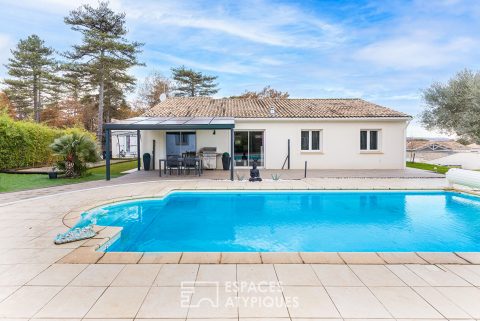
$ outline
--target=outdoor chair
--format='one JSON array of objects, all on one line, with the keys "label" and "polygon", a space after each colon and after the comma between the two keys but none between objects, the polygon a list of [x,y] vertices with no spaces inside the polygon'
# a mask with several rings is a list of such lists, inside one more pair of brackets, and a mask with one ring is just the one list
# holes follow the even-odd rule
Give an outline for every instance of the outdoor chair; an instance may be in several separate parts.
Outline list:
[{"label": "outdoor chair", "polygon": [[176,169],[177,171],[177,175],[179,175],[181,173],[182,169],[182,165],[180,161],[178,156],[168,156],[167,159],[166,166],[169,171],[170,175],[172,175],[172,169]]},{"label": "outdoor chair", "polygon": [[187,171],[187,174],[190,174],[190,170],[193,169],[195,170],[195,174],[199,174],[200,172],[199,164],[194,157],[188,157],[184,159],[184,167]]}]

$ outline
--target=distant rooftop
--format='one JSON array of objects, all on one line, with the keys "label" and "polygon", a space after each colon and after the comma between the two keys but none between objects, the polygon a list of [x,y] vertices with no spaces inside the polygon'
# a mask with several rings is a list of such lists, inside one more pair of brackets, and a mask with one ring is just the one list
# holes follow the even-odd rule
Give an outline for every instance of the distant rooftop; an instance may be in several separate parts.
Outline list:
[{"label": "distant rooftop", "polygon": [[407,140],[407,150],[411,151],[430,150],[436,151],[440,150],[449,151],[456,151],[467,150],[471,148],[454,141],[443,141],[421,140]]},{"label": "distant rooftop", "polygon": [[149,110],[141,116],[148,117],[223,117],[246,118],[383,118],[406,118],[411,116],[401,112],[360,99],[255,99],[227,98],[217,99],[206,97],[196,97],[192,98],[176,97],[172,97],[167,99]]}]

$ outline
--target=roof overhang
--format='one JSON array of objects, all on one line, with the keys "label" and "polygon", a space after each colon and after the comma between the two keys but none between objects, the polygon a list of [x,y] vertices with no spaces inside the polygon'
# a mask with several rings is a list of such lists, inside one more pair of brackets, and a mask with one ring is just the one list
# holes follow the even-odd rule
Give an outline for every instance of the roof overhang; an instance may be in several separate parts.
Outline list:
[{"label": "roof overhang", "polygon": [[136,117],[118,121],[111,123],[105,123],[104,128],[108,130],[180,130],[223,129],[231,129],[235,128],[235,122],[234,118],[228,117]]},{"label": "roof overhang", "polygon": [[409,121],[413,119],[411,116],[407,116],[403,117],[322,117],[297,118],[289,117],[279,117],[251,118],[243,118],[237,117],[234,119],[238,122],[260,122],[277,121],[300,122],[313,122],[317,121],[328,122],[333,122],[362,121],[398,121],[403,121],[401,122]]}]

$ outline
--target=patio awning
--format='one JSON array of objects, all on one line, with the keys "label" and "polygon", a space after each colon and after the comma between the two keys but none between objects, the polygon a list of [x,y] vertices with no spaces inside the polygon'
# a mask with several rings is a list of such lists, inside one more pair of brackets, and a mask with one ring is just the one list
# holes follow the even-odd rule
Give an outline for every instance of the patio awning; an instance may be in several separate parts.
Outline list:
[{"label": "patio awning", "polygon": [[[220,130],[230,130],[230,147],[231,155],[234,155],[234,136],[235,120],[231,117],[135,117],[104,124],[105,134],[105,150],[109,152],[105,152],[106,168],[106,180],[110,180],[110,167],[111,135],[111,130],[137,130],[137,170],[140,170],[141,165],[140,152],[140,131],[143,130]],[[230,169],[230,178],[233,182],[234,176],[234,162],[231,162]]]},{"label": "patio awning", "polygon": [[226,117],[135,117],[104,124],[104,128],[108,130],[179,130],[212,129],[233,129],[235,126],[235,122],[234,118]]}]

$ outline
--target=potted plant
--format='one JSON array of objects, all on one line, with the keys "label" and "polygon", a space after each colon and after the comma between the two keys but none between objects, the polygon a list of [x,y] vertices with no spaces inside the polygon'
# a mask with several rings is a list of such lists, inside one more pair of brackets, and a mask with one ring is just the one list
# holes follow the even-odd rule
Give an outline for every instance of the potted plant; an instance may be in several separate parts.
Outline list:
[{"label": "potted plant", "polygon": [[228,152],[224,152],[222,155],[222,160],[223,170],[229,170],[230,166],[231,157],[230,156]]},{"label": "potted plant", "polygon": [[149,171],[150,170],[151,156],[149,153],[144,153],[143,156],[143,166],[145,171]]},{"label": "potted plant", "polygon": [[58,178],[58,174],[56,170],[57,168],[58,167],[54,166],[53,165],[52,170],[51,172],[48,172],[49,179],[56,179]]}]

